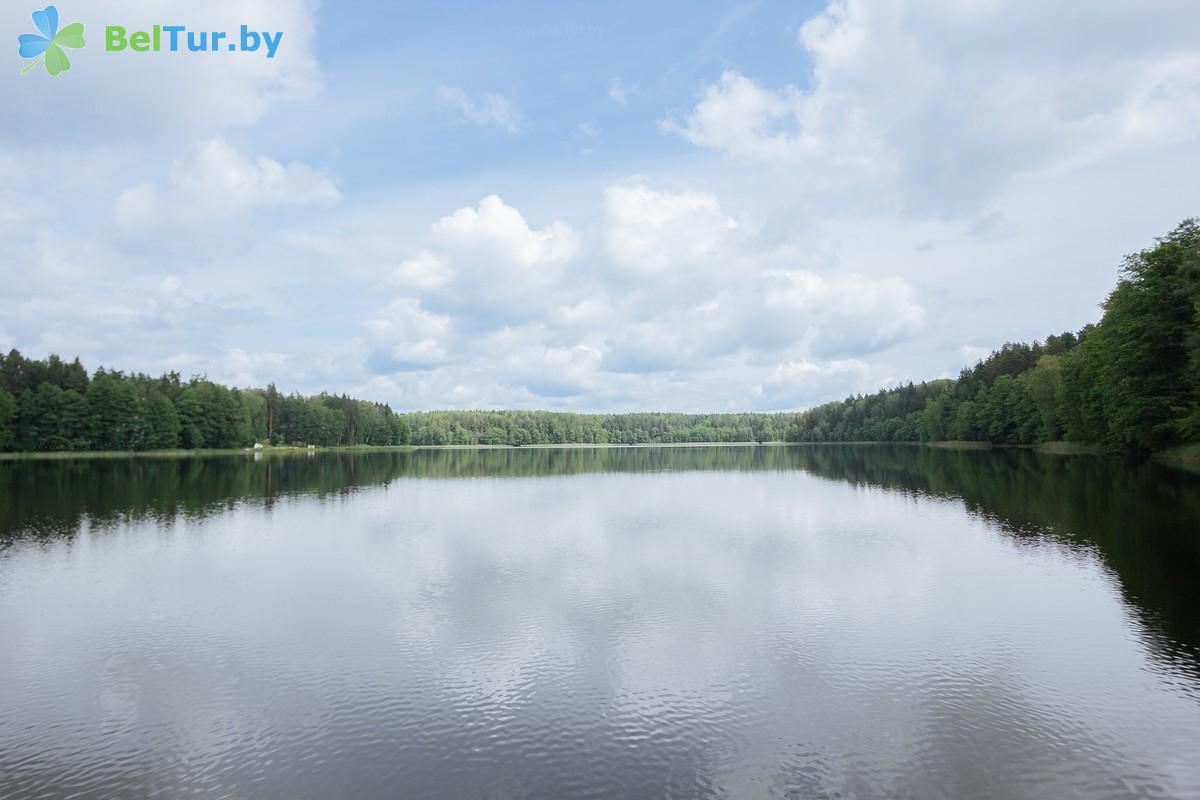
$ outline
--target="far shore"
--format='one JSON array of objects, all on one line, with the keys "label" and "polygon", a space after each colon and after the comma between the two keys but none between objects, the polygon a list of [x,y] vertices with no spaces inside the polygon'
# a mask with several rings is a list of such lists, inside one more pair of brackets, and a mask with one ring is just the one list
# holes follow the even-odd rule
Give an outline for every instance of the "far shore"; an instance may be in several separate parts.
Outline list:
[{"label": "far shore", "polygon": [[[167,459],[241,456],[289,456],[322,453],[411,452],[419,450],[525,450],[548,449],[619,449],[652,448],[861,446],[899,445],[958,450],[1028,449],[1052,455],[1112,455],[1109,451],[1095,446],[1061,441],[1027,445],[997,445],[985,442],[951,440],[934,442],[799,442],[767,441],[656,443],[623,444],[615,443],[578,443],[511,445],[394,445],[382,446],[366,445],[313,447],[288,445],[253,448],[211,449],[179,449],[132,451],[65,451],[0,453],[0,461],[24,461],[98,459]],[[1152,459],[1166,463],[1194,465],[1200,463],[1200,445],[1189,445],[1155,454]]]}]

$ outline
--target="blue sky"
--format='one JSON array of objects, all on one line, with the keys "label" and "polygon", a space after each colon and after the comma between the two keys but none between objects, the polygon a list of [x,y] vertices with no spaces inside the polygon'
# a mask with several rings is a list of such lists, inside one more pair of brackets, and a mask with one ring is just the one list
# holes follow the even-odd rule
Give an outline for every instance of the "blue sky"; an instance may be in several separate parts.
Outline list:
[{"label": "blue sky", "polygon": [[[698,410],[793,409],[907,380],[947,376],[1007,340],[1027,340],[1094,322],[1125,253],[1143,247],[1197,210],[1194,189],[1200,172],[1200,5],[1111,1],[1082,15],[1074,2],[1023,3],[1000,0],[893,0],[734,4],[316,3],[309,0],[216,0],[202,5],[141,0],[58,3],[62,22],[83,21],[89,42],[62,76],[20,75],[15,36],[33,30],[29,9],[12,3],[0,17],[13,68],[0,87],[7,113],[0,132],[0,347],[155,373],[171,369],[240,385],[275,383],[287,391],[345,391],[403,408],[489,407]],[[155,23],[234,31],[241,25],[285,32],[278,55],[105,53],[103,26],[148,27]]]}]

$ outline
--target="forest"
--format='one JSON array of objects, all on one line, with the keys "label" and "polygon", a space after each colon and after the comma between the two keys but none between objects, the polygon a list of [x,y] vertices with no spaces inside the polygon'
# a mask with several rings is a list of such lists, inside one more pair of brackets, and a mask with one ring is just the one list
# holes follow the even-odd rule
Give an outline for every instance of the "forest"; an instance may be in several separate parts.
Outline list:
[{"label": "forest", "polygon": [[43,360],[26,358],[15,349],[0,358],[0,452],[115,451],[242,448],[255,444],[323,446],[617,444],[734,442],[973,441],[1015,445],[1064,440],[1141,454],[1200,440],[1200,222],[1187,220],[1149,249],[1127,257],[1098,323],[1030,343],[1009,343],[952,379],[909,384],[818,406],[800,413],[677,414],[673,413],[582,414],[539,411],[443,411],[396,413],[387,405],[340,395],[282,394],[273,384],[264,388],[228,388],[199,375],[184,381],[176,371],[156,377],[101,368],[90,374],[78,358],[68,362],[53,354]]},{"label": "forest", "polygon": [[196,376],[185,383],[175,371],[158,377],[100,369],[90,376],[78,359],[69,363],[52,354],[47,360],[29,360],[15,350],[0,358],[0,450],[44,452],[57,451],[128,451],[178,449],[224,449],[245,447],[257,442],[329,445],[349,444],[376,445],[406,444],[410,439],[406,422],[385,405],[328,394],[306,397],[280,394],[272,384],[265,389],[232,389]]},{"label": "forest", "polygon": [[68,363],[54,354],[44,360],[30,360],[14,349],[0,359],[0,452],[123,451],[244,448],[253,444],[337,446],[600,444],[781,441],[794,414],[689,414],[643,413],[594,415],[539,411],[443,411],[397,414],[388,406],[346,396],[281,394],[273,384],[265,388],[229,388],[197,376],[185,382],[174,372],[157,377],[99,369],[92,376],[78,359]]},{"label": "forest", "polygon": [[1200,440],[1200,222],[1188,219],[1150,249],[1128,256],[1117,285],[1104,303],[1101,320],[1075,333],[1048,336],[1044,342],[1008,343],[952,380],[906,385],[813,408],[799,415],[786,434],[789,441],[806,442],[963,440],[1015,445],[1065,440],[1131,453],[1148,453]]}]

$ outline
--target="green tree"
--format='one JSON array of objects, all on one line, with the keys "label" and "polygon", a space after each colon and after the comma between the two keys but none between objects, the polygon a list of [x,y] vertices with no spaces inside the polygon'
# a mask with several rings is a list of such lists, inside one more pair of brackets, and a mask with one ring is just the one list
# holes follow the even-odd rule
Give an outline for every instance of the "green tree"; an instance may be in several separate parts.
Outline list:
[{"label": "green tree", "polygon": [[1033,401],[1037,411],[1038,423],[1037,439],[1041,441],[1054,441],[1062,438],[1065,430],[1065,388],[1062,365],[1062,356],[1044,355],[1039,360],[1036,366],[1022,376],[1026,391]]},{"label": "green tree", "polygon": [[174,405],[167,397],[156,390],[151,390],[145,404],[145,437],[144,444],[147,449],[171,449],[179,447],[182,427]]},{"label": "green tree", "polygon": [[52,383],[43,383],[34,391],[27,391],[22,394],[21,403],[21,415],[28,439],[28,448],[37,451],[58,451],[66,449],[66,442],[62,435],[61,407],[62,389]]},{"label": "green tree", "polygon": [[251,444],[251,432],[249,418],[239,392],[202,379],[195,379],[182,393],[177,408],[183,446],[190,448],[232,448]]},{"label": "green tree", "polygon": [[10,392],[4,389],[0,389],[0,452],[5,452],[14,449],[16,445],[16,434],[14,427],[17,415],[17,401]]},{"label": "green tree", "polygon": [[89,385],[86,397],[89,408],[94,448],[100,450],[132,450],[139,446],[141,439],[141,417],[139,400],[136,389],[132,382],[120,379],[110,373],[98,372]]},{"label": "green tree", "polygon": [[1097,349],[1099,387],[1108,429],[1108,443],[1126,449],[1148,451],[1168,445],[1177,440],[1180,417],[1185,417],[1196,388],[1189,381],[1189,344],[1196,331],[1197,262],[1200,258],[1200,228],[1195,221],[1185,222],[1153,248],[1127,258],[1119,284],[1104,304],[1104,314],[1094,336],[1084,343]]},{"label": "green tree", "polygon": [[59,421],[61,441],[64,449],[74,451],[86,450],[92,445],[93,426],[90,408],[86,396],[72,388],[64,390],[59,398]]}]

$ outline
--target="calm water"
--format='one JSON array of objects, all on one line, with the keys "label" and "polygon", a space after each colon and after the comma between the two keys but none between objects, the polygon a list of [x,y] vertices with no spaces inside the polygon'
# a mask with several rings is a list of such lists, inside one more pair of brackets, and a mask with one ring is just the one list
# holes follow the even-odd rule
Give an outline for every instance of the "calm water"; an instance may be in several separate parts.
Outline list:
[{"label": "calm water", "polygon": [[740,448],[474,451],[160,461],[0,462],[0,797],[544,798],[773,797],[820,798],[1029,798],[1200,797],[1200,475],[1096,459],[917,448]]}]

